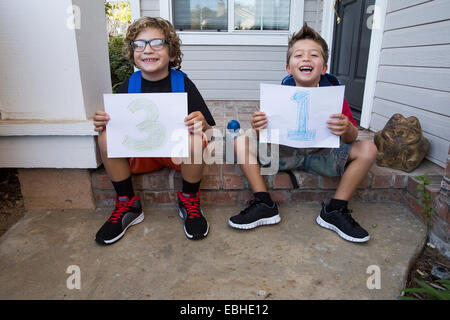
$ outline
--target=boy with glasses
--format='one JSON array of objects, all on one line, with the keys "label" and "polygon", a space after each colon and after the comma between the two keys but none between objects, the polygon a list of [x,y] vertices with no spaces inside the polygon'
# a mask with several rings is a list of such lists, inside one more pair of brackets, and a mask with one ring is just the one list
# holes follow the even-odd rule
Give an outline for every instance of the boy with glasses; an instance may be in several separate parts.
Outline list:
[{"label": "boy with glasses", "polygon": [[201,239],[208,234],[209,226],[199,205],[199,190],[203,167],[203,158],[201,163],[192,162],[203,154],[202,150],[194,150],[194,146],[201,145],[203,150],[207,143],[204,133],[210,126],[214,126],[215,122],[201,95],[192,81],[179,70],[182,59],[179,37],[171,23],[161,18],[142,17],[129,26],[125,40],[127,46],[126,53],[127,57],[140,71],[135,73],[125,82],[117,88],[116,93],[156,93],[177,91],[183,88],[188,98],[188,115],[184,120],[190,134],[189,140],[190,158],[186,163],[176,164],[169,158],[107,158],[106,127],[109,117],[103,110],[96,111],[94,118],[95,131],[99,131],[98,142],[104,166],[117,194],[115,210],[97,233],[95,239],[99,244],[111,244],[121,239],[128,227],[143,221],[144,217],[139,196],[134,194],[131,175],[138,173],[150,172],[166,167],[181,171],[183,182],[182,190],[177,193],[180,216],[184,221],[184,233],[190,239]]}]

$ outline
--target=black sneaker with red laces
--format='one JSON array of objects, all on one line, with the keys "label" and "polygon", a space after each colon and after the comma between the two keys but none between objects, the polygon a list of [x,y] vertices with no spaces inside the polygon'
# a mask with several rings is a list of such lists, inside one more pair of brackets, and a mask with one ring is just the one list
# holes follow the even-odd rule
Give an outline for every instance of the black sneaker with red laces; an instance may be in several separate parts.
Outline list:
[{"label": "black sneaker with red laces", "polygon": [[120,240],[130,226],[140,223],[144,220],[144,215],[139,196],[134,196],[131,200],[126,196],[116,196],[116,204],[115,209],[110,217],[99,230],[96,235],[95,240],[98,244],[108,245]]},{"label": "black sneaker with red laces", "polygon": [[200,239],[206,237],[208,233],[209,229],[209,225],[204,216],[199,204],[199,195],[200,191],[198,191],[196,195],[191,195],[183,193],[179,191],[177,192],[178,199],[179,215],[184,221],[184,231],[186,236],[190,239]]}]

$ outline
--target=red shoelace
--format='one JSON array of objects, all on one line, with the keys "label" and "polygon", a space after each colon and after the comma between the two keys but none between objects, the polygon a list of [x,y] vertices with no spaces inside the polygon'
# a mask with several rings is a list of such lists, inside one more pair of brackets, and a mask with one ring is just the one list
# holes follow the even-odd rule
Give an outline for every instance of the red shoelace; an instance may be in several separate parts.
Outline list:
[{"label": "red shoelace", "polygon": [[118,201],[117,195],[116,197],[116,204],[115,209],[112,214],[110,218],[109,217],[108,222],[114,223],[118,223],[120,218],[127,212],[132,205],[134,200],[134,198],[127,202],[122,202]]},{"label": "red shoelace", "polygon": [[200,217],[199,200],[199,193],[201,192],[198,192],[196,197],[192,198],[184,197],[180,191],[179,194],[180,199],[188,214],[188,218],[192,219]]}]

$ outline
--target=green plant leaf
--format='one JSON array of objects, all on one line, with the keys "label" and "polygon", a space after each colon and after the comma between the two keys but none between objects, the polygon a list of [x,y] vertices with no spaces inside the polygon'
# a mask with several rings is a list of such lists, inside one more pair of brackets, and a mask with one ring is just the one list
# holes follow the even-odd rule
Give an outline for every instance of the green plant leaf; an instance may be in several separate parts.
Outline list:
[{"label": "green plant leaf", "polygon": [[400,296],[396,298],[399,300],[413,300],[418,301],[419,299],[413,297],[407,296]]},{"label": "green plant leaf", "polygon": [[411,293],[428,293],[426,289],[422,288],[407,288],[403,290],[404,292]]},{"label": "green plant leaf", "polygon": [[440,300],[447,300],[448,298],[446,295],[427,284],[419,280],[416,280],[416,281],[426,292],[427,293],[439,299]]}]

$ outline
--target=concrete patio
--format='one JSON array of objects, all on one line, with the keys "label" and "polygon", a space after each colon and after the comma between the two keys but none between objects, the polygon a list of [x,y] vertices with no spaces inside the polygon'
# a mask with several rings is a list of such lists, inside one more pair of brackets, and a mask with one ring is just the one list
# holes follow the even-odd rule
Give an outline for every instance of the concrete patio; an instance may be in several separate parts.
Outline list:
[{"label": "concrete patio", "polygon": [[[227,226],[227,219],[240,211],[242,207],[202,207],[210,224],[210,233],[206,238],[198,241],[188,240],[183,233],[181,221],[174,207],[144,208],[145,216],[143,223],[132,227],[119,242],[107,247],[97,245],[94,241],[96,231],[110,214],[110,209],[98,209],[94,211],[66,210],[52,210],[30,211],[0,239],[0,299],[186,299],[190,300],[219,299],[296,299],[396,299],[405,283],[409,267],[424,246],[426,239],[426,226],[402,204],[351,202],[356,220],[370,232],[371,240],[365,244],[350,243],[340,238],[333,232],[319,227],[315,221],[319,208],[318,204],[310,203],[281,207],[282,222],[278,225],[262,227],[248,231],[235,230]],[[81,289],[69,289],[67,283],[73,272],[69,266],[79,266]],[[368,289],[367,281],[374,278],[373,265],[379,267],[381,289]]]}]

